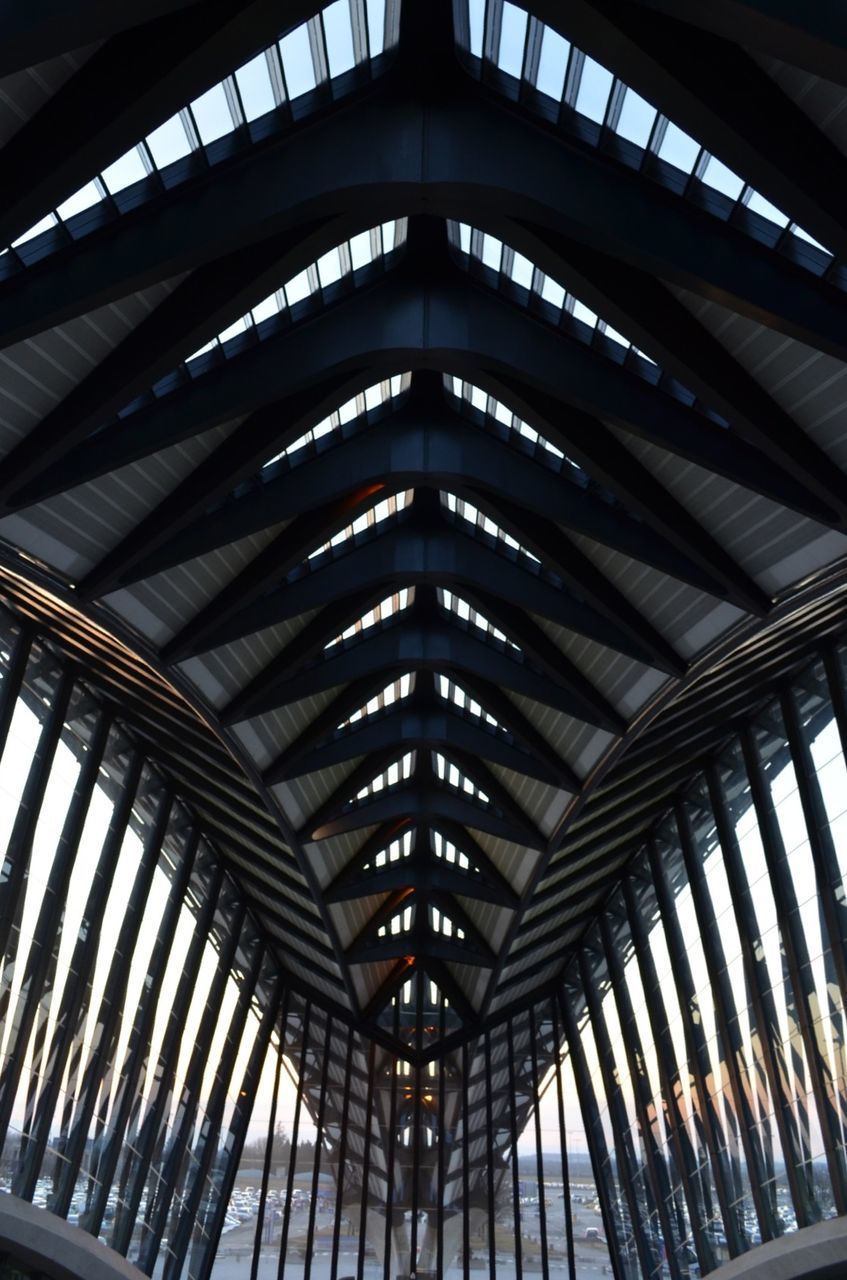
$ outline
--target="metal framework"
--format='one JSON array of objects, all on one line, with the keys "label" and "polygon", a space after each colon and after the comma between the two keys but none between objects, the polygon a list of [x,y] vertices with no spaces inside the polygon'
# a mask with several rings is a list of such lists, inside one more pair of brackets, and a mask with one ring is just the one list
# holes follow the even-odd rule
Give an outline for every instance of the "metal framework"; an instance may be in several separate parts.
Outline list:
[{"label": "metal framework", "polygon": [[[585,1266],[586,1238],[615,1275],[691,1280],[757,1244],[847,1210],[843,1033],[847,970],[842,841],[831,780],[847,736],[841,648],[847,622],[847,453],[843,440],[847,230],[843,112],[847,32],[835,6],[756,0],[596,0],[331,0],[75,1],[0,7],[0,777],[11,795],[0,899],[0,1178],[166,1279],[213,1280],[245,1182],[242,1150],[260,1146],[249,1227],[252,1280],[271,1249],[279,1276],[469,1274],[482,1259],[491,1277]],[[603,1220],[586,1236],[575,1185],[584,1166]]]}]

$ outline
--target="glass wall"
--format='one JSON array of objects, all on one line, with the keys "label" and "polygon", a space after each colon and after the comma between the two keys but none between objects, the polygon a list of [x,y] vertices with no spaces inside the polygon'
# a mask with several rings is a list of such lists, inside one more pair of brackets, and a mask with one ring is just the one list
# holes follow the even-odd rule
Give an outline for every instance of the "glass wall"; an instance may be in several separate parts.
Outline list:
[{"label": "glass wall", "polygon": [[27,628],[4,613],[0,618],[0,833],[5,851],[0,883],[0,1187],[78,1225],[162,1280],[255,1280],[490,1276],[692,1280],[760,1243],[845,1212],[847,1205],[847,948],[846,703],[841,652],[823,653],[725,739],[632,854],[627,872],[555,985],[470,1029],[431,977],[415,971],[398,989],[367,1038],[345,1012],[281,987],[274,961],[208,840],[179,795],[78,674]]}]

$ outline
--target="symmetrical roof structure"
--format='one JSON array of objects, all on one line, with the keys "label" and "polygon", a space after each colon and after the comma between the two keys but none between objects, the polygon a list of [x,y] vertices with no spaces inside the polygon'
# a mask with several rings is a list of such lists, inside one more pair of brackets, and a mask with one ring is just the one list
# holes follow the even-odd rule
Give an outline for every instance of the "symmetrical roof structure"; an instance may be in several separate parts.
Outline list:
[{"label": "symmetrical roof structure", "polygon": [[534,0],[531,13],[503,0],[335,0],[319,12],[303,0],[131,0],[119,6],[81,0],[66,14],[41,0],[3,14],[0,47],[0,361],[0,522],[6,595],[88,669],[140,733],[156,740],[209,827],[290,979],[363,1028],[391,1037],[390,997],[417,971],[449,1000],[454,1026],[476,1027],[554,978],[617,877],[638,835],[707,740],[718,741],[764,660],[789,667],[841,615],[847,519],[845,212],[847,23],[834,7],[730,1]]}]

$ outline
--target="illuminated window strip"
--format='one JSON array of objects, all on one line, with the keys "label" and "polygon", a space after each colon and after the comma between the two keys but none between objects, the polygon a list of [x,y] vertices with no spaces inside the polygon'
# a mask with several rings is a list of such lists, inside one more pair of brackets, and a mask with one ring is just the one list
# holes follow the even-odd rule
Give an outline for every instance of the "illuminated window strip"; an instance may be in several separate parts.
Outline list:
[{"label": "illuminated window strip", "polygon": [[383,771],[357,792],[353,803],[362,801],[388,788],[410,779],[413,770],[415,757],[415,751],[407,753],[399,759],[393,762]]},{"label": "illuminated window strip", "polygon": [[185,359],[186,365],[236,337],[252,329],[261,322],[285,311],[372,263],[385,259],[405,242],[407,236],[408,218],[390,221],[362,232],[330,250],[319,259],[300,272],[213,338]]},{"label": "illuminated window strip", "polygon": [[459,940],[465,940],[465,933],[463,929],[455,924],[450,918],[434,906],[429,906],[429,913],[430,924],[433,931],[447,937],[455,936]]},{"label": "illuminated window strip", "polygon": [[379,602],[348,627],[323,648],[326,652],[335,646],[358,636],[408,608],[414,603],[414,587],[411,588],[403,588]]},{"label": "illuminated window strip", "polygon": [[306,560],[307,564],[329,551],[336,550],[356,537],[396,516],[410,505],[413,497],[414,490],[405,490],[381,500],[371,507],[343,529],[334,534],[332,538],[310,553]]},{"label": "illuminated window strip", "polygon": [[496,729],[505,734],[509,733],[501,723],[481,706],[479,702],[465,691],[455,680],[442,674],[436,674],[436,690],[443,699],[461,710],[467,715],[480,721],[488,727]]},{"label": "illuminated window strip", "polygon": [[293,102],[321,85],[369,62],[394,46],[399,34],[400,0],[334,0],[319,13],[298,26],[177,112],[14,241],[13,249],[103,201],[108,200],[135,183],[203,149],[287,102]]},{"label": "illuminated window strip", "polygon": [[595,332],[600,333],[627,351],[631,351],[658,369],[657,362],[638,348],[626,337],[600,317],[551,277],[543,272],[529,259],[494,236],[479,230],[465,223],[449,221],[448,230],[451,241],[464,254],[510,280],[533,295],[541,298],[561,314],[566,312]]},{"label": "illuminated window strip", "polygon": [[383,938],[407,933],[411,930],[414,918],[415,906],[406,906],[378,929],[378,937]]},{"label": "illuminated window strip", "polygon": [[364,865],[363,870],[368,871],[381,868],[400,861],[412,855],[413,835],[411,828],[400,837],[394,840],[384,849],[377,853],[373,860]]},{"label": "illuminated window strip", "polygon": [[340,434],[344,426],[407,392],[411,384],[411,373],[406,372],[391,377],[367,388],[346,402],[280,452],[273,455],[262,467],[268,467],[285,459],[294,467],[302,460],[295,456],[302,450],[309,449],[320,440],[332,434]]},{"label": "illuminated window strip", "polygon": [[536,447],[534,451],[549,454],[553,459],[567,463],[575,472],[581,472],[581,468],[566,457],[563,452],[510,410],[499,400],[472,384],[453,375],[444,375],[444,386],[450,394],[481,412],[493,418],[500,424],[529,444]]},{"label": "illuminated window strip", "polygon": [[470,40],[463,46],[473,57],[489,63],[545,97],[599,125],[640,149],[643,155],[652,154],[696,181],[730,198],[735,208],[745,207],[766,219],[784,234],[789,233],[810,244],[831,260],[834,255],[708,151],[601,65],[549,27],[508,0],[467,0],[466,15]]},{"label": "illuminated window strip", "polygon": [[479,874],[477,868],[473,867],[466,855],[437,830],[431,830],[431,837],[432,849],[436,856],[464,871]]},{"label": "illuminated window strip", "polygon": [[463,621],[471,623],[475,626],[494,639],[508,646],[518,653],[522,653],[521,648],[504,633],[461,597],[446,588],[439,588],[439,602],[447,611],[456,615]]},{"label": "illuminated window strip", "polygon": [[462,519],[475,529],[495,539],[515,554],[518,560],[525,559],[535,566],[540,566],[541,560],[521,544],[486,515],[478,510],[472,503],[449,492],[441,492],[441,501],[448,511]]},{"label": "illuminated window strip", "polygon": [[437,777],[453,789],[461,791],[486,804],[491,804],[491,798],[466,776],[455,763],[437,751],[431,752],[435,765]]},{"label": "illuminated window strip", "polygon": [[403,700],[409,696],[414,686],[415,677],[413,673],[406,673],[387,686],[365,704],[337,726],[339,730],[347,728],[374,714],[379,712]]}]

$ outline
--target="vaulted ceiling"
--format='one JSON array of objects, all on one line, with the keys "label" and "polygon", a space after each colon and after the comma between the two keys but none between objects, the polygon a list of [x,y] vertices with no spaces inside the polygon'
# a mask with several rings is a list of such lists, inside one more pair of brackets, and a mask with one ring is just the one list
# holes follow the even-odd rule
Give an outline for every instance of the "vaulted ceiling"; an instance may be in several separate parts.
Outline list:
[{"label": "vaulted ceiling", "polygon": [[[143,733],[162,732],[171,769],[182,770],[283,966],[328,1002],[373,1025],[411,973],[424,973],[467,1027],[553,978],[608,891],[644,825],[734,713],[748,710],[762,666],[799,662],[808,639],[842,623],[841,561],[847,547],[846,427],[847,21],[839,13],[765,1],[536,0],[531,13],[500,0],[336,0],[319,14],[304,0],[79,1],[67,11],[36,0],[0,13],[0,521],[7,597],[92,667]],[[130,651],[149,673],[123,679]]]}]

